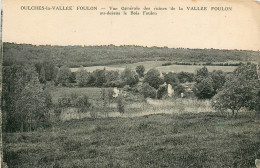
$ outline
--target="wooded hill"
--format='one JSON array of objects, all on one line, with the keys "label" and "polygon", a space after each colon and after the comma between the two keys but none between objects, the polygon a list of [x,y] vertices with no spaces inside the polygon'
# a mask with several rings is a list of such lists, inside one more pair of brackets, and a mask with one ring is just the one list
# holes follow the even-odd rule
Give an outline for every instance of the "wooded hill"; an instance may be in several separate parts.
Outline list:
[{"label": "wooded hill", "polygon": [[233,61],[237,62],[258,61],[260,60],[260,51],[232,50],[206,49],[188,49],[180,48],[154,47],[130,46],[116,46],[112,45],[104,46],[61,46],[41,45],[39,46],[27,44],[3,43],[4,61],[4,65],[9,65],[15,63],[21,63],[49,61],[53,60],[57,65],[66,65],[69,67],[89,66],[102,65],[111,65],[129,63],[134,63],[144,61],[167,61],[190,62],[222,62]]}]

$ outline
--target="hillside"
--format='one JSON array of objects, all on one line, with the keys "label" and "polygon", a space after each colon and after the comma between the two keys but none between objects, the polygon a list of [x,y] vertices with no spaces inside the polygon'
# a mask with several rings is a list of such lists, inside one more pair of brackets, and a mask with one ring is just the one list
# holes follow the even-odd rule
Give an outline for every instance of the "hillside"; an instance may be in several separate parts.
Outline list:
[{"label": "hillside", "polygon": [[36,62],[46,60],[54,60],[58,64],[62,65],[65,64],[71,68],[75,67],[84,66],[107,65],[111,65],[129,63],[134,63],[144,61],[152,61],[156,60],[163,61],[194,62],[222,62],[233,61],[237,62],[256,61],[260,61],[260,51],[230,50],[206,49],[178,49],[163,47],[152,47],[130,46],[116,46],[112,45],[106,46],[49,46],[51,45],[43,46],[37,46],[28,44],[24,44],[4,43],[4,65],[8,65],[13,63],[17,63]]}]

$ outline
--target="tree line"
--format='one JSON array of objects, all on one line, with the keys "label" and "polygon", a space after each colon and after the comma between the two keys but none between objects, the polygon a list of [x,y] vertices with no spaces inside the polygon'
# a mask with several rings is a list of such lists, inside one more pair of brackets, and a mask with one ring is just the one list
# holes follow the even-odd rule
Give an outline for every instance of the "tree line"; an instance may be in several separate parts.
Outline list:
[{"label": "tree line", "polygon": [[38,46],[27,44],[3,43],[4,60],[3,63],[6,66],[16,63],[42,62],[48,60],[50,60],[60,67],[64,65],[70,68],[78,67],[82,66],[113,65],[134,63],[144,61],[157,61],[192,62],[196,63],[201,62],[226,62],[233,61],[237,62],[258,61],[260,58],[260,52],[258,51],[229,50],[207,49],[181,49],[161,47],[153,47],[131,46],[116,46],[112,45],[102,46],[60,46],[42,45]]}]

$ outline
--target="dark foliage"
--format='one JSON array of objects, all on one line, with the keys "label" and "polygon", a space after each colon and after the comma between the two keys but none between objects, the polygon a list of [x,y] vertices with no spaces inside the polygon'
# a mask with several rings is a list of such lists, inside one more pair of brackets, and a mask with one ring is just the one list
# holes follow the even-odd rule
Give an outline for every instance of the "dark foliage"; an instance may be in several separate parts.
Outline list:
[{"label": "dark foliage", "polygon": [[256,61],[260,59],[260,54],[256,51],[225,50],[209,49],[178,49],[155,47],[126,46],[116,46],[112,45],[106,46],[52,46],[48,45],[44,46],[37,46],[26,44],[3,43],[3,51],[5,56],[3,61],[5,66],[15,63],[41,62],[49,60],[53,61],[59,68],[62,65],[66,65],[69,67],[92,66],[99,65],[108,65],[117,64],[132,63],[150,60],[150,61],[161,60],[173,61],[182,62],[207,62],[248,61]]},{"label": "dark foliage", "polygon": [[144,82],[147,82],[148,84],[156,89],[158,89],[161,84],[163,84],[163,79],[161,78],[160,73],[157,69],[150,69],[146,74],[144,78]]},{"label": "dark foliage", "polygon": [[157,91],[157,97],[158,99],[162,99],[166,94],[167,96],[167,87],[168,89],[167,85],[160,85]]},{"label": "dark foliage", "polygon": [[179,84],[179,82],[178,75],[175,73],[170,72],[164,75],[164,82],[168,83],[166,84],[172,84],[170,85],[175,86]]},{"label": "dark foliage", "polygon": [[136,72],[139,76],[140,77],[144,77],[145,67],[142,65],[140,65],[136,67]]},{"label": "dark foliage", "polygon": [[142,91],[141,91],[144,97],[145,98],[149,98],[147,97],[152,98],[156,98],[156,89],[152,87],[147,83],[144,83],[142,86]]}]

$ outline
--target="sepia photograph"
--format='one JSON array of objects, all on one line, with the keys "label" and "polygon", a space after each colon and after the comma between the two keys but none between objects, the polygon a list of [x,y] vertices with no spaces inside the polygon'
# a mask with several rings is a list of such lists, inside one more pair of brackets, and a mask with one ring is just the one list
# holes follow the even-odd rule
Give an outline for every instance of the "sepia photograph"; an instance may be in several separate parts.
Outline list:
[{"label": "sepia photograph", "polygon": [[260,23],[260,3],[255,1],[219,0],[173,0],[152,1],[144,0],[62,0],[2,0],[1,17],[2,26],[1,95],[1,109],[2,147],[1,168],[114,168],[128,167],[141,168],[158,168],[162,167],[179,168],[260,168]]}]

